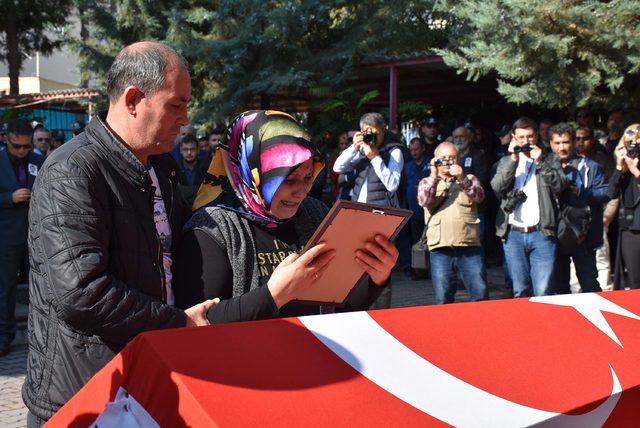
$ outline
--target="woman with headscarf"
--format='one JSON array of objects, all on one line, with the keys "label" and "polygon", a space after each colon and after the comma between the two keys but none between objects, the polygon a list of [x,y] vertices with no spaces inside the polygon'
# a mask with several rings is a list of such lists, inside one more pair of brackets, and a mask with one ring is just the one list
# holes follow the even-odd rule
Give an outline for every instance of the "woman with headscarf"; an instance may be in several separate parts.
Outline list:
[{"label": "woman with headscarf", "polygon": [[[320,306],[292,302],[300,292],[312,286],[322,275],[336,252],[322,244],[317,245],[301,256],[297,255],[318,227],[328,210],[324,204],[307,196],[315,178],[323,166],[308,133],[289,115],[283,112],[258,110],[243,113],[233,121],[217,151],[194,203],[195,212],[186,225],[177,267],[179,288],[176,292],[176,304],[188,308],[191,302],[199,302],[206,296],[220,297],[221,301],[209,311],[208,318],[213,323],[266,319],[282,316],[296,316],[321,313]],[[368,281],[358,287],[342,310],[358,310],[367,308],[388,283],[399,252],[388,239],[379,235],[353,256],[369,276]]]},{"label": "woman with headscarf", "polygon": [[618,219],[618,239],[614,270],[614,289],[621,289],[630,288],[635,289],[640,288],[640,169],[639,163],[640,157],[640,124],[632,124],[625,130],[615,151],[616,163],[616,168],[609,181],[609,189],[608,196],[612,199],[619,198],[620,204]]}]

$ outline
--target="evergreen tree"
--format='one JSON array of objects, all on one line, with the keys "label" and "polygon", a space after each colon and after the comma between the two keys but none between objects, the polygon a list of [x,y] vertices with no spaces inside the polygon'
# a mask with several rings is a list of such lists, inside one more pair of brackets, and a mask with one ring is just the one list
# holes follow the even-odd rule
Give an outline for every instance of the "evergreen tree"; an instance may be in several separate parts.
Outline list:
[{"label": "evergreen tree", "polygon": [[25,56],[38,52],[47,55],[60,46],[61,40],[56,37],[67,21],[72,3],[70,0],[5,0],[0,0],[0,8],[3,12],[0,20],[0,59],[8,65],[10,86],[9,94],[19,94],[19,77],[23,62]]},{"label": "evergreen tree", "polygon": [[450,49],[438,51],[449,65],[473,80],[485,75],[495,75],[498,80],[498,91],[509,101],[520,104],[527,103],[552,108],[581,107],[589,104],[612,107],[632,106],[640,100],[640,89],[638,82],[640,67],[640,0],[532,0],[525,2],[518,0],[441,0],[438,5],[438,11],[449,13]]}]

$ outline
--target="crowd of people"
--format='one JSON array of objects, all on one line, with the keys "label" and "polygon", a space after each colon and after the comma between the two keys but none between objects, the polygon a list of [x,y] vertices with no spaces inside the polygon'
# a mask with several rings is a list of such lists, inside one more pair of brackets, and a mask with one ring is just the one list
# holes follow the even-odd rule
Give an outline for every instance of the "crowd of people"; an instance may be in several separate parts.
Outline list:
[{"label": "crowd of people", "polygon": [[[622,112],[610,113],[607,134],[598,139],[592,116],[578,114],[578,125],[521,117],[512,124],[499,125],[494,145],[467,121],[445,137],[436,116],[423,119],[417,136],[407,142],[389,129],[381,113],[365,113],[354,131],[342,133],[337,140],[339,153],[320,153],[308,132],[289,113],[257,109],[239,114],[226,129],[216,129],[199,139],[188,120],[186,108],[192,92],[187,62],[177,52],[158,42],[139,42],[123,49],[112,64],[107,78],[108,112],[95,116],[71,141],[55,147],[47,130],[17,119],[5,129],[6,148],[0,150],[0,353],[7,353],[15,332],[15,284],[24,258],[29,255],[29,358],[23,398],[29,410],[28,426],[40,426],[140,331],[374,308],[390,307],[394,268],[419,281],[431,276],[437,303],[451,303],[461,285],[469,291],[472,300],[488,299],[486,264],[502,257],[506,282],[514,297],[639,287],[640,197],[638,156],[640,124],[626,125]],[[379,234],[354,252],[354,260],[366,274],[343,307],[301,304],[296,298],[320,279],[337,251],[322,243],[298,255],[336,198],[413,210],[413,216],[396,243]],[[411,249],[424,249],[422,270],[411,266]],[[578,281],[572,283],[571,261]]]}]

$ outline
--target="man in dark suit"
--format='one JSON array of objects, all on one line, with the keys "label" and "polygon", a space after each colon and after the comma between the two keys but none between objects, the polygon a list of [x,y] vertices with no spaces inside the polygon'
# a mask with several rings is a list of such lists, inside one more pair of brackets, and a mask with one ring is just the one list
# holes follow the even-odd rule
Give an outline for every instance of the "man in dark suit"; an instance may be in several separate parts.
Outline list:
[{"label": "man in dark suit", "polygon": [[24,119],[19,119],[9,123],[7,130],[8,141],[6,150],[0,151],[0,356],[8,353],[10,344],[14,338],[16,326],[14,316],[16,292],[16,281],[21,264],[27,255],[28,208],[33,184],[44,159],[43,157],[34,153],[32,149],[32,129],[30,123]]}]

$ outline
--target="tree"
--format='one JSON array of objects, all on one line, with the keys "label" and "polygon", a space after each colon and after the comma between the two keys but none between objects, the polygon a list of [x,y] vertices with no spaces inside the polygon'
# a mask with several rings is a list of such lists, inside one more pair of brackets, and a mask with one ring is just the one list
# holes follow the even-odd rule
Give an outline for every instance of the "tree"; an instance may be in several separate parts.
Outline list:
[{"label": "tree", "polygon": [[60,31],[69,18],[72,0],[18,0],[0,0],[0,8],[3,12],[0,18],[0,58],[8,64],[10,85],[9,94],[19,94],[19,77],[24,57],[37,52],[47,55],[60,46],[61,41],[55,37],[55,32]]},{"label": "tree", "polygon": [[574,108],[590,104],[605,107],[620,107],[637,105],[640,100],[640,87],[638,83],[640,67],[640,0],[533,0],[525,2],[518,0],[440,0],[438,10],[449,15],[450,47],[438,51],[448,65],[467,75],[468,79],[475,80],[484,75],[496,75],[498,82],[498,90],[507,100],[518,104],[529,103],[549,108]]},{"label": "tree", "polygon": [[[186,57],[191,66],[193,93],[189,116],[193,122],[211,125],[222,122],[241,111],[255,104],[267,109],[278,96],[299,97],[320,105],[348,89],[349,79],[357,72],[359,63],[366,57],[411,51],[428,44],[433,35],[427,24],[431,14],[431,2],[368,0],[277,0],[164,0],[157,2],[146,0],[75,0],[88,36],[75,41],[74,46],[79,53],[83,78],[102,86],[109,66],[118,51],[127,44],[142,39],[158,40],[173,46]],[[312,88],[325,88],[321,92]]]}]

